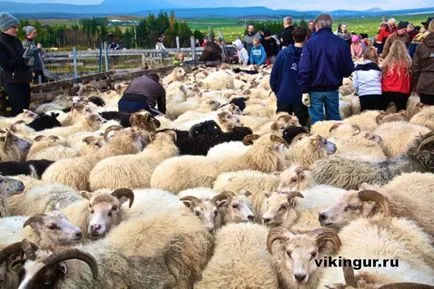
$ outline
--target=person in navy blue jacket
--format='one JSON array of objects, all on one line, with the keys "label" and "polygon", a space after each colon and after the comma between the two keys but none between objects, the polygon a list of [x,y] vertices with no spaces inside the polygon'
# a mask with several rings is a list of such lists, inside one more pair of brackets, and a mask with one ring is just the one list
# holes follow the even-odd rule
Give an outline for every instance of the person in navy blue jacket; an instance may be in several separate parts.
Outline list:
[{"label": "person in navy blue jacket", "polygon": [[270,85],[277,98],[277,112],[287,112],[290,114],[295,114],[302,126],[306,126],[309,117],[307,107],[302,104],[302,94],[301,89],[297,82],[297,72],[300,58],[302,53],[303,45],[307,36],[307,30],[302,27],[296,27],[293,32],[294,45],[290,44],[288,47],[281,50],[278,55],[272,70],[270,78]]},{"label": "person in navy blue jacket", "polygon": [[[302,100],[305,105],[309,107],[309,113],[312,124],[325,119],[330,120],[341,120],[339,109],[339,88],[342,84],[343,78],[350,76],[354,69],[354,64],[352,60],[350,52],[345,41],[333,34],[331,29],[332,23],[332,19],[330,15],[326,14],[322,14],[315,19],[316,32],[303,47],[302,55],[300,60],[298,74],[298,82],[303,93]],[[324,106],[325,108],[326,117],[324,117]]]}]

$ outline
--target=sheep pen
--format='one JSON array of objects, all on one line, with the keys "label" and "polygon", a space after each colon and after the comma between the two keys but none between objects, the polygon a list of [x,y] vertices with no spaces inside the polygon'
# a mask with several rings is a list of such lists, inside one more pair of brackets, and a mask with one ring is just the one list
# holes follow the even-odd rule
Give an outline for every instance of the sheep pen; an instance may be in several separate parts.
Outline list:
[{"label": "sheep pen", "polygon": [[[119,112],[118,103],[130,82],[116,75],[107,85],[94,82],[77,85],[67,93],[58,95],[50,102],[35,106],[12,118],[0,117],[0,288],[34,289],[38,288],[175,289],[324,289],[434,288],[434,230],[432,212],[434,208],[434,107],[421,104],[418,96],[410,96],[406,110],[398,111],[392,102],[385,111],[370,110],[361,111],[359,97],[355,96],[352,79],[345,79],[340,89],[340,121],[326,120],[302,127],[293,112],[276,112],[277,98],[270,86],[271,66],[241,68],[225,65],[210,67],[199,65],[194,67],[182,66],[159,72],[160,82],[166,93],[166,114],[156,116],[145,110],[133,113]],[[316,266],[317,262],[329,256],[356,259],[400,258],[401,267],[363,268],[350,274],[347,269]]]}]

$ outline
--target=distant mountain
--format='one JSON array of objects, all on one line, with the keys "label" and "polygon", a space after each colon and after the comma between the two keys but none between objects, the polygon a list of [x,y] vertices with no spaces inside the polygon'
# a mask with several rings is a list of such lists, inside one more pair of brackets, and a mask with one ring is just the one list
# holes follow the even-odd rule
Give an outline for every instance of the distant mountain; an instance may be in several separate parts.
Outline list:
[{"label": "distant mountain", "polygon": [[[314,19],[322,11],[275,10],[264,7],[230,7],[208,8],[184,8],[175,6],[168,0],[106,0],[100,4],[96,5],[81,5],[65,4],[43,3],[39,4],[29,3],[20,3],[0,0],[0,10],[11,12],[21,18],[82,18],[104,16],[143,16],[149,13],[157,13],[161,11],[168,11],[174,10],[177,16],[181,18],[240,18],[238,19],[267,18],[274,19],[290,15],[296,18]],[[430,8],[424,8],[389,11],[384,11],[379,8],[374,8],[364,11],[339,10],[328,12],[335,18],[368,17],[380,16],[431,13],[434,11],[434,7]]]}]

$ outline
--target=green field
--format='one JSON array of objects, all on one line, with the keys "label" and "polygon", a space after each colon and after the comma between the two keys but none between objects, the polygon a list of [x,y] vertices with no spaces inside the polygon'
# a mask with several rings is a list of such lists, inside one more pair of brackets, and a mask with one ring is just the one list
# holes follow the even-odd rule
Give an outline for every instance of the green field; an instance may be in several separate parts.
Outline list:
[{"label": "green field", "polygon": [[[186,19],[192,29],[198,29],[202,32],[207,33],[210,26],[215,32],[220,31],[224,34],[226,42],[234,41],[236,38],[244,33],[246,22],[253,20],[236,19],[225,19],[214,18],[210,19]],[[341,19],[335,21],[333,30],[336,30],[338,23],[347,23],[350,32],[363,33],[367,33],[371,39],[376,33],[377,33],[381,22],[381,18],[375,18]],[[410,15],[388,16],[393,17],[398,21],[403,20],[408,21],[416,26],[422,26],[421,22],[426,20],[430,14],[423,14],[419,15]],[[255,21],[268,21],[263,19],[252,19]],[[300,19],[296,19],[298,22]]]}]

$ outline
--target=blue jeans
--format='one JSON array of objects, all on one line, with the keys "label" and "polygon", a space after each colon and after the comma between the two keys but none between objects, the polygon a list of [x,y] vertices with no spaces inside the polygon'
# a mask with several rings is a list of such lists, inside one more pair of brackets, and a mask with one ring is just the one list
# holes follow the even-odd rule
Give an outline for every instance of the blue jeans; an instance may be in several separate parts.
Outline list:
[{"label": "blue jeans", "polygon": [[161,112],[148,106],[148,104],[138,102],[130,100],[120,99],[118,103],[118,109],[120,112],[131,113],[129,114],[134,113],[144,109],[145,110],[149,112],[154,116],[156,116],[162,114]]},{"label": "blue jeans", "polygon": [[[326,120],[341,120],[339,108],[339,93],[338,89],[333,91],[315,92],[310,92],[311,101],[311,105],[309,108],[309,113],[311,120],[312,124],[317,123],[315,122]],[[324,107],[325,109],[326,119],[324,116]]]}]

